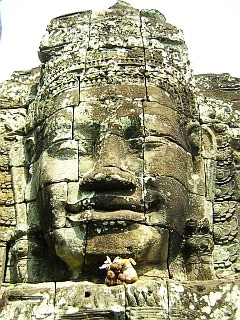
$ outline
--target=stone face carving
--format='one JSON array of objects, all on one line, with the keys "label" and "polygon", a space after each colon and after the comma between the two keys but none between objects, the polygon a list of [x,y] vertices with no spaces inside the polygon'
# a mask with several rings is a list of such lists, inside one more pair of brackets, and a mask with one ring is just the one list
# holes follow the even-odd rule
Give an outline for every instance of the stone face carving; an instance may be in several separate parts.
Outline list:
[{"label": "stone face carving", "polygon": [[[107,10],[99,12],[85,11],[59,17],[51,21],[40,45],[39,56],[42,63],[40,67],[27,72],[17,72],[0,86],[0,141],[0,280],[3,284],[0,293],[0,313],[3,319],[17,318],[23,302],[27,301],[24,311],[25,318],[39,317],[68,319],[72,317],[118,319],[182,319],[182,315],[205,319],[214,318],[231,319],[231,314],[239,318],[239,296],[235,282],[239,274],[239,122],[240,80],[227,74],[193,76],[188,59],[187,50],[181,31],[169,24],[161,13],[155,10],[137,10],[121,0]],[[112,265],[107,276],[105,270],[99,269],[107,255],[113,260],[117,255],[122,262],[133,258],[139,280],[131,284],[124,277],[124,264]],[[225,278],[232,279],[231,285],[212,279]],[[116,287],[106,287],[104,277],[108,285],[122,284]],[[225,301],[231,301],[229,309],[225,307]]]},{"label": "stone face carving", "polygon": [[[29,246],[32,241],[39,243],[40,251],[46,250],[47,263],[57,262],[57,270],[45,272],[46,280],[63,280],[102,276],[98,268],[106,255],[112,257],[133,258],[137,263],[137,268],[140,275],[168,273],[168,269],[180,253],[186,218],[190,215],[189,195],[192,191],[193,162],[187,135],[187,123],[196,118],[196,108],[193,98],[193,79],[187,57],[187,51],[181,32],[166,22],[164,17],[156,11],[140,11],[122,3],[124,9],[118,7],[119,3],[103,13],[82,12],[60,17],[52,20],[40,45],[39,56],[42,62],[40,80],[35,99],[29,106],[26,118],[26,135],[25,142],[26,165],[20,168],[13,166],[13,184],[19,207],[18,219],[26,227],[24,233],[14,238]],[[19,258],[14,240],[12,244],[9,270],[14,270],[15,261],[21,265],[35,262],[37,270],[42,259],[28,250]],[[9,271],[15,281],[22,281],[24,277],[13,271]],[[19,181],[25,181],[25,188],[21,189]],[[24,281],[39,281],[30,277]]]}]

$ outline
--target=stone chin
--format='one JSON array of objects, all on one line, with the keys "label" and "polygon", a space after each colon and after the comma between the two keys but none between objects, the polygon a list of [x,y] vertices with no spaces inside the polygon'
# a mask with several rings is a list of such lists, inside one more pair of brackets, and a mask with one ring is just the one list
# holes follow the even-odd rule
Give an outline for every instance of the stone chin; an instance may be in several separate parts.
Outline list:
[{"label": "stone chin", "polygon": [[86,258],[85,262],[89,270],[90,268],[93,273],[97,263],[99,265],[107,255],[113,258],[117,256],[132,258],[137,262],[138,266],[153,265],[158,265],[164,268],[167,262],[168,250],[168,243],[169,237],[168,230],[162,229],[158,227],[149,226],[144,224],[123,222],[124,225],[119,224],[119,222],[114,223],[110,221],[106,227],[102,225],[90,224],[88,238],[86,248]]},{"label": "stone chin", "polygon": [[86,228],[83,226],[77,226],[79,227],[62,228],[56,229],[52,231],[49,235],[50,241],[51,241],[57,255],[69,266],[70,270],[77,272],[81,275],[84,261],[85,244],[85,240]]},{"label": "stone chin", "polygon": [[56,229],[51,232],[51,240],[55,249],[56,254],[65,262],[75,275],[81,277],[82,275],[89,276],[99,276],[99,267],[103,262],[108,255],[113,259],[117,256],[123,257],[130,257],[136,260],[138,267],[141,269],[151,265],[157,265],[162,269],[167,269],[167,264],[169,245],[169,230],[158,227],[145,225],[137,222],[115,221],[90,221],[87,225],[82,225],[66,228],[62,228]]}]

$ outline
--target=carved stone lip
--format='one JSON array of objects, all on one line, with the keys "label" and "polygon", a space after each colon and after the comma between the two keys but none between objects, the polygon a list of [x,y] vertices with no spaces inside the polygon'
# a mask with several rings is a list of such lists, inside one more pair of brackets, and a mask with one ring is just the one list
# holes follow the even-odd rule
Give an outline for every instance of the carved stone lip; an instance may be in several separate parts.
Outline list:
[{"label": "carved stone lip", "polygon": [[95,194],[93,197],[89,198],[82,199],[74,203],[66,202],[66,210],[71,213],[80,213],[88,210],[112,212],[122,210],[134,212],[139,212],[143,213],[145,210],[144,203],[142,199],[135,198],[131,196],[123,196],[111,194],[110,195],[102,194]]},{"label": "carved stone lip", "polygon": [[84,222],[89,221],[94,222],[111,221],[115,221],[136,222],[145,222],[145,217],[144,213],[135,212],[130,210],[124,210],[108,211],[90,210],[86,210],[86,211],[76,214],[67,214],[67,217],[70,221],[75,222]]}]

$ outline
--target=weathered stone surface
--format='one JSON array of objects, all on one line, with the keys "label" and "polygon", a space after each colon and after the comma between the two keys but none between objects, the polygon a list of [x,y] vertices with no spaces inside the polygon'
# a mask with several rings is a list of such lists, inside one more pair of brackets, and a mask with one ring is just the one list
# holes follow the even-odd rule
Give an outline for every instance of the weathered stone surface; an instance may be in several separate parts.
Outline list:
[{"label": "weathered stone surface", "polygon": [[[54,225],[57,229],[65,226],[66,220],[66,210],[65,205],[67,198],[67,182],[62,182],[60,183],[56,183],[47,185],[40,191],[39,195],[39,199],[38,203],[40,211],[44,212],[44,215],[40,217],[40,220],[44,229],[48,229],[49,227]],[[44,200],[48,199],[48,201]]]},{"label": "weathered stone surface", "polygon": [[35,68],[29,71],[14,72],[10,79],[0,84],[0,102],[1,108],[8,108],[8,109],[12,108],[25,107],[34,99],[37,87],[39,80],[40,72],[39,68]]},{"label": "weathered stone surface", "polygon": [[[94,274],[94,272],[97,268],[97,263],[107,255],[114,256],[133,256],[137,263],[138,264],[137,269],[142,269],[141,265],[145,267],[145,269],[149,269],[148,265],[158,265],[162,268],[166,267],[168,255],[168,240],[169,236],[167,231],[163,229],[139,224],[135,223],[131,224],[111,221],[109,223],[102,226],[96,223],[89,226],[86,247],[86,273]],[[118,237],[116,237],[116,232],[118,232]]]},{"label": "weathered stone surface", "polygon": [[37,128],[38,132],[36,141],[35,142],[35,147],[37,155],[41,154],[42,151],[50,147],[52,144],[62,140],[72,139],[73,123],[73,108],[68,107],[58,111],[53,114],[54,115],[49,116],[43,124]]},{"label": "weathered stone surface", "polygon": [[7,206],[5,205],[10,205],[14,203],[14,200],[12,186],[12,180],[10,172],[3,171],[1,172],[0,173],[0,205]]},{"label": "weathered stone surface", "polygon": [[125,319],[125,290],[124,286],[111,287],[107,287],[104,285],[95,284],[88,282],[84,282],[78,283],[69,282],[61,283],[57,283],[56,292],[56,306],[58,310],[60,318],[64,319],[64,315],[67,319],[67,316],[77,317],[87,319],[88,312],[91,319],[97,319],[100,315],[104,319]]},{"label": "weathered stone surface", "polygon": [[39,180],[40,188],[47,184],[65,181],[78,181],[78,142],[73,140],[64,140],[54,144],[52,144],[47,150],[43,151],[39,160],[40,174]]},{"label": "weathered stone surface", "polygon": [[146,281],[140,281],[133,285],[126,286],[126,314],[128,319],[168,319],[168,297],[167,286],[164,281],[154,281],[148,280]]},{"label": "weathered stone surface", "polygon": [[15,220],[15,207],[13,205],[9,206],[5,206],[1,205],[0,208],[0,224],[5,226],[14,225],[15,225],[16,221]]},{"label": "weathered stone surface", "polygon": [[1,287],[1,308],[0,313],[1,319],[40,319],[42,318],[51,320],[55,318],[54,303],[54,294],[55,292],[54,283],[47,283],[45,284],[40,284],[30,285],[26,284],[19,287],[15,286],[5,286]]},{"label": "weathered stone surface", "polygon": [[[166,106],[164,104],[164,100],[159,103],[145,101],[143,104],[144,112],[144,124],[147,136],[164,136],[176,141],[180,145],[185,149],[188,149],[186,142],[186,138],[183,131],[181,127],[179,116],[176,111],[171,110],[173,103]],[[155,125],[158,123],[158,126]]]},{"label": "weathered stone surface", "polygon": [[190,317],[196,319],[239,319],[239,309],[235,307],[238,305],[240,297],[239,296],[239,283],[235,283],[227,281],[219,281],[211,280],[213,281],[203,282],[173,283],[169,282],[168,286],[169,302],[169,313],[170,319],[186,319]]},{"label": "weathered stone surface", "polygon": [[83,268],[85,268],[86,260],[85,262],[86,246],[86,225],[81,225],[80,227],[76,226],[71,228],[59,228],[53,231],[53,236],[55,240],[55,249],[56,253],[70,268],[70,269],[74,271],[74,275],[77,279],[83,272]]},{"label": "weathered stone surface", "polygon": [[25,148],[24,138],[20,136],[17,136],[15,141],[12,143],[11,144],[11,148],[8,156],[8,160],[9,166],[20,167],[24,167],[26,164],[26,160],[27,162]]},{"label": "weathered stone surface", "polygon": [[171,281],[166,282],[162,281],[147,280],[145,281],[140,281],[132,285],[109,287],[84,281],[80,283],[73,282],[55,283],[36,284],[6,285],[1,286],[1,319],[15,319],[21,316],[25,318],[67,319],[73,318],[90,319],[99,319],[99,317],[106,319],[141,319],[184,319],[190,317],[197,319],[238,319],[239,315],[236,307],[239,302],[239,290],[238,283],[223,281],[208,281],[182,282],[182,283]]},{"label": "weathered stone surface", "polygon": [[163,15],[156,10],[137,10],[124,1],[119,1],[108,10],[97,12],[78,12],[52,19],[40,45],[39,55],[42,65],[30,71],[14,73],[11,79],[0,85],[0,183],[0,278],[1,286],[0,319],[7,319],[152,319],[239,319],[239,291],[237,279],[240,271],[239,241],[240,159],[240,80],[227,74],[193,76],[182,32],[168,23]]},{"label": "weathered stone surface", "polygon": [[24,202],[25,191],[26,185],[26,168],[24,167],[12,167],[11,171],[13,186],[14,195],[14,199],[15,203],[20,203]]},{"label": "weathered stone surface", "polygon": [[[238,215],[235,215],[236,201],[238,198],[239,186],[238,188],[239,170],[238,161],[233,158],[238,151],[237,143],[239,134],[239,109],[238,105],[239,97],[239,79],[234,78],[227,74],[217,75],[209,74],[211,75],[202,75],[197,77],[198,95],[200,110],[200,115],[205,127],[211,137],[211,143],[213,152],[204,153],[205,157],[214,159],[214,161],[208,159],[208,163],[212,162],[211,166],[206,167],[206,173],[211,179],[208,183],[208,191],[209,199],[214,202],[213,207],[213,226],[215,247],[213,253],[214,262],[217,276],[221,278],[227,275],[237,274],[239,267],[239,230]],[[210,184],[211,180],[215,183]]]}]

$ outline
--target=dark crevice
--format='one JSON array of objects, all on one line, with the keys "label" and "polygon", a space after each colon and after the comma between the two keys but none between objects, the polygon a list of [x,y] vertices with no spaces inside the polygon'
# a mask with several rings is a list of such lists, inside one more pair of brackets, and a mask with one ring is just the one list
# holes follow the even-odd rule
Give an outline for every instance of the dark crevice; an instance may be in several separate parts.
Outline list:
[{"label": "dark crevice", "polygon": [[171,252],[170,254],[171,246],[171,230],[169,230],[168,233],[168,247],[167,262],[167,266],[168,276],[169,280],[171,277],[170,266],[169,259],[170,261],[170,256]]},{"label": "dark crevice", "polygon": [[166,281],[167,296],[167,320],[168,320],[172,319],[170,317],[170,301],[169,286],[169,280]]},{"label": "dark crevice", "polygon": [[[127,66],[139,67],[140,66],[141,68],[142,64],[140,59],[140,62],[138,59],[138,61],[130,63],[129,62],[128,60]],[[126,62],[121,62],[121,59],[118,63],[118,65],[124,67],[126,66]],[[97,65],[94,67],[98,70],[101,70],[102,68],[102,66],[101,65]],[[111,58],[105,58],[104,61],[111,61]],[[88,70],[92,68],[91,66],[90,66],[85,69]],[[121,49],[126,48],[124,47],[118,47]],[[94,63],[96,61],[95,59]],[[129,59],[130,61],[130,58]],[[98,60],[97,61],[98,63]]]},{"label": "dark crevice", "polygon": [[80,161],[80,143],[78,139],[78,163],[77,167],[78,175],[78,183],[80,179],[80,165],[79,167]]},{"label": "dark crevice", "polygon": [[[89,50],[90,37],[91,29],[91,23],[92,15],[92,11],[90,11],[89,19],[88,23],[89,21],[88,37],[88,42],[87,44],[85,56],[84,67],[83,76],[86,72],[87,68],[87,53]],[[79,83],[79,104],[80,106],[81,102],[83,102],[81,98],[81,80],[79,75],[78,79]]]},{"label": "dark crevice", "polygon": [[[86,262],[87,248],[87,244],[90,231],[89,232],[90,225],[89,227],[89,222],[86,222],[86,231],[85,237],[84,255],[83,260],[82,275],[80,276],[84,276],[85,272]],[[88,41],[85,58],[84,69],[84,74],[86,71],[87,57],[88,47],[89,49],[90,37],[91,27],[92,11],[90,11],[89,20],[88,40]],[[81,85],[80,76],[79,79],[79,106],[81,103]],[[80,156],[79,145],[78,148],[78,160],[80,163]],[[80,177],[79,166],[78,164],[78,166],[78,181]]]},{"label": "dark crevice", "polygon": [[9,140],[11,141],[16,139],[16,136],[25,137],[26,135],[25,133],[16,131],[12,131],[8,133],[7,132],[2,134],[0,134],[0,138],[5,138],[3,139]]},{"label": "dark crevice", "polygon": [[87,222],[86,225],[86,236],[85,243],[84,254],[83,263],[82,272],[82,276],[84,276],[85,272],[86,260],[87,244],[89,233],[89,222]]},{"label": "dark crevice", "polygon": [[[81,85],[80,74],[78,77],[77,75],[78,81],[78,106],[80,104],[80,100],[82,99],[80,99]],[[86,57],[85,58],[86,60]]]},{"label": "dark crevice", "polygon": [[74,140],[74,136],[75,126],[74,128],[75,120],[75,108],[73,105],[73,109],[72,107],[73,111],[72,118],[72,140]]},{"label": "dark crevice", "polygon": [[[206,163],[205,160],[203,164],[204,176],[204,185],[205,193],[204,195],[205,199],[208,199],[208,190],[207,190],[209,186],[208,185],[208,180],[207,182],[208,176],[206,170]],[[203,141],[203,130],[200,130],[201,140],[201,142]],[[216,177],[214,177],[214,182],[216,181]],[[201,153],[204,151],[202,148]],[[202,143],[201,143],[201,147],[203,147],[202,144]],[[214,202],[213,200],[212,204]],[[216,161],[215,164],[216,166]],[[208,158],[207,160],[209,160]]]},{"label": "dark crevice", "polygon": [[143,161],[142,174],[142,196],[144,209],[145,221],[146,219],[146,212],[147,210],[146,205],[145,192],[146,188],[145,183],[145,148],[146,136],[146,132],[144,120],[145,112],[143,102],[142,103],[143,121],[144,138],[144,142],[142,146],[142,157]]},{"label": "dark crevice", "polygon": [[143,25],[142,27],[141,11],[140,13],[140,32],[142,40],[143,58],[144,56],[144,79],[146,94],[146,100],[149,101],[149,99],[147,89],[147,80],[146,75],[147,69],[146,54],[146,50],[144,45],[144,41],[142,31]]},{"label": "dark crevice", "polygon": [[127,297],[127,292],[126,285],[124,285],[124,289],[125,299],[125,307],[124,305],[125,309],[125,320],[127,320],[128,319],[127,314],[127,304],[128,306]]},{"label": "dark crevice", "polygon": [[53,319],[55,320],[56,318],[56,302],[57,288],[57,283],[55,280],[54,285],[54,291],[53,304],[54,308],[53,313],[54,318]]},{"label": "dark crevice", "polygon": [[9,259],[10,247],[10,241],[7,241],[6,244],[6,252],[5,261],[2,261],[2,263],[4,266],[4,270],[3,279],[0,279],[1,280],[4,282],[6,282],[7,270],[8,263]]},{"label": "dark crevice", "polygon": [[[146,189],[145,184],[145,151],[146,135],[145,118],[145,114],[144,101],[142,101],[142,114],[143,136],[144,142],[142,145],[142,157],[143,161],[142,176],[142,195],[144,210],[145,220],[146,222],[146,213],[147,209],[146,205],[145,192]],[[141,11],[139,15],[140,23],[140,31],[142,42],[142,46],[144,61],[144,78],[145,92],[146,100],[148,100],[147,87],[146,68],[146,52],[145,50],[143,37],[142,30],[142,26]]]}]

